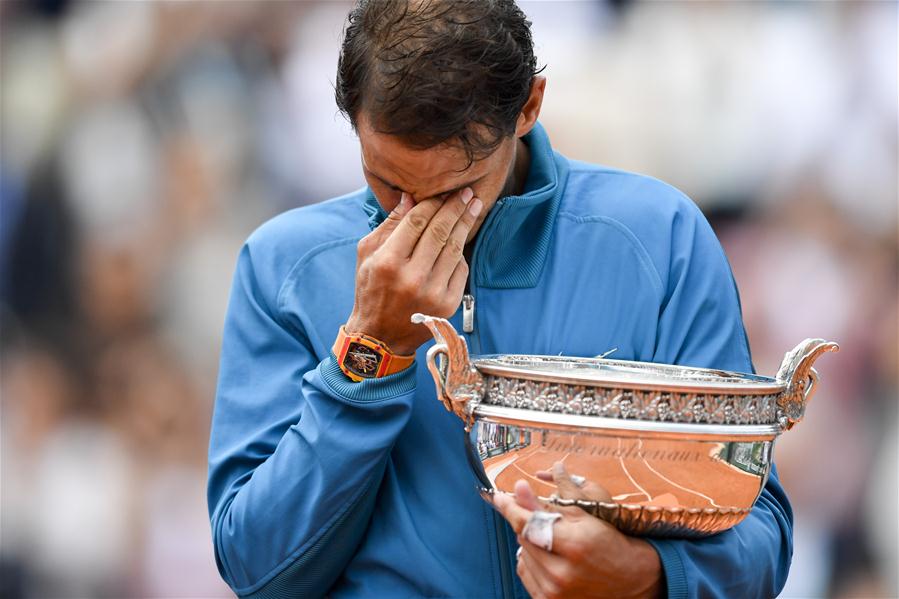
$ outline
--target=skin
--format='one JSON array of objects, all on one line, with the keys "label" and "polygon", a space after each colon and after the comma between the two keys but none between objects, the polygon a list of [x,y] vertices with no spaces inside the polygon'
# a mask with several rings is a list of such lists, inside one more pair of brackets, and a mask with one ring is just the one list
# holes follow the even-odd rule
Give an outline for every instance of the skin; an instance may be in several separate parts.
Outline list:
[{"label": "skin", "polygon": [[[514,133],[490,155],[471,164],[462,150],[450,144],[424,150],[409,148],[396,138],[376,131],[363,112],[356,118],[362,153],[362,166],[367,183],[388,215],[383,223],[358,243],[354,308],[345,326],[348,332],[365,334],[383,341],[395,354],[410,355],[431,336],[427,328],[410,322],[414,311],[449,318],[460,305],[469,271],[466,251],[498,198],[522,191],[531,158],[521,138],[534,127],[541,109],[546,80],[535,76],[530,95],[517,120]],[[527,483],[519,480],[515,498],[497,495],[494,505],[515,529],[523,548],[517,572],[533,597],[652,597],[660,595],[662,566],[654,549],[645,541],[624,535],[615,528],[577,508],[558,509],[564,517],[554,525],[555,545],[551,554],[521,538],[521,530],[539,503]],[[542,475],[559,479],[560,496],[578,497],[585,493],[606,497],[600,486],[588,482],[582,489],[571,483],[567,475],[554,471]]]},{"label": "skin", "polygon": [[[645,540],[625,535],[609,524],[577,507],[560,507],[541,502],[525,480],[518,480],[515,486],[514,497],[499,493],[494,496],[493,505],[506,519],[516,533],[521,549],[515,569],[533,599],[577,598],[662,598],[665,593],[661,564],[657,553]],[[551,472],[538,472],[538,478],[553,481],[557,486],[557,494],[564,499],[577,499],[611,501],[609,493],[594,481],[587,481],[580,487],[573,483],[562,462],[556,462]],[[539,510],[562,513],[562,518],[553,525],[553,543],[551,553],[529,542],[523,535],[524,528],[534,511]]]}]

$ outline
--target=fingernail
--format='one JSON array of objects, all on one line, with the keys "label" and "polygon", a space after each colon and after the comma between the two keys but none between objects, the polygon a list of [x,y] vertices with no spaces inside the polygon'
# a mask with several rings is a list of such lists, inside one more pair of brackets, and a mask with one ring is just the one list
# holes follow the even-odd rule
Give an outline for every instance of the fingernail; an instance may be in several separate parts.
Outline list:
[{"label": "fingernail", "polygon": [[476,198],[471,202],[469,206],[469,210],[472,215],[476,217],[482,212],[483,204],[481,200]]},{"label": "fingernail", "polygon": [[472,189],[467,187],[461,191],[461,199],[464,204],[468,204],[474,195]]}]

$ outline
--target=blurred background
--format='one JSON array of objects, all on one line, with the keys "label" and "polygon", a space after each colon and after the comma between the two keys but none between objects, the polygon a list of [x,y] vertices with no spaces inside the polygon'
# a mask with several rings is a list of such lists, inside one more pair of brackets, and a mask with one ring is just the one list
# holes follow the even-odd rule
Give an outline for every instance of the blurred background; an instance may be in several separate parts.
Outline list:
[{"label": "blurred background", "polygon": [[[332,87],[346,2],[116,2],[39,0],[0,3],[0,148],[0,397],[2,401],[2,513],[0,517],[0,595],[7,597],[229,597],[215,569],[205,502],[205,461],[222,322],[236,254],[249,232],[278,212],[362,186],[356,139],[335,109]],[[784,597],[898,597],[897,510],[897,338],[899,307],[897,288],[897,4],[893,2],[524,2],[549,84],[542,119],[556,148],[572,157],[650,174],[680,187],[702,207],[726,249],[742,294],[745,320],[758,372],[773,376],[785,352],[806,336],[838,340],[843,350],[818,362],[823,382],[804,423],[782,438],[775,456],[796,512],[794,564]]]}]

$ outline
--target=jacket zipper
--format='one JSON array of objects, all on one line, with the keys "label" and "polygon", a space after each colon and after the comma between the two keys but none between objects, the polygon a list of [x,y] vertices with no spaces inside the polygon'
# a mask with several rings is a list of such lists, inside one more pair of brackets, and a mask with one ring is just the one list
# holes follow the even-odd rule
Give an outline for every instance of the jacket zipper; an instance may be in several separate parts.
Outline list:
[{"label": "jacket zipper", "polygon": [[[480,234],[476,240],[471,262],[469,277],[467,281],[462,301],[463,319],[463,331],[468,338],[471,356],[476,356],[482,353],[475,311],[475,288],[476,266],[482,239],[489,230],[490,226],[505,202],[501,199],[497,202],[492,213],[485,222]],[[501,590],[503,599],[513,599],[515,590],[512,561],[510,555],[510,545],[503,517],[493,509],[493,515],[497,546],[497,554],[500,568]]]},{"label": "jacket zipper", "polygon": [[481,354],[480,342],[477,327],[477,323],[475,309],[475,283],[474,285],[475,271],[474,266],[478,252],[478,242],[476,242],[476,246],[473,253],[469,276],[467,280],[462,300],[462,329],[468,341],[469,351],[472,356],[476,356]]},{"label": "jacket zipper", "polygon": [[475,310],[475,305],[474,264],[477,253],[476,247],[472,260],[471,272],[467,281],[462,301],[462,324],[463,332],[467,338],[470,356],[476,356],[482,354]]},{"label": "jacket zipper", "polygon": [[467,284],[465,289],[469,292],[464,295],[462,300],[463,306],[463,332],[470,334],[474,331],[474,308],[475,310],[474,296],[471,294]]},{"label": "jacket zipper", "polygon": [[476,240],[469,267],[469,276],[465,288],[462,301],[463,317],[463,332],[469,336],[469,350],[472,355],[480,355],[482,351],[478,334],[475,310],[475,288],[476,266],[480,249],[483,239],[492,227],[495,220],[505,203],[505,199],[500,199],[493,208],[487,219],[483,224],[480,232]]}]

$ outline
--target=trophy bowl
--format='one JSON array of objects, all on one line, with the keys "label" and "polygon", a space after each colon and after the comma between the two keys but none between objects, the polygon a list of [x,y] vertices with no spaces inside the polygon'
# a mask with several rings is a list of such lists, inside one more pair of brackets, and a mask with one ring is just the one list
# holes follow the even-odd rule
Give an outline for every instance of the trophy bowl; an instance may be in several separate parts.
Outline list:
[{"label": "trophy bowl", "polygon": [[[466,341],[446,319],[415,314],[412,321],[428,326],[437,342],[427,352],[427,365],[435,381],[438,399],[463,421],[469,461],[485,494],[512,493],[516,480],[526,479],[543,501],[562,506],[575,505],[632,535],[663,537],[703,537],[731,528],[747,516],[764,487],[773,463],[772,452],[777,437],[801,420],[819,378],[812,365],[823,352],[839,350],[837,343],[808,338],[787,354],[775,378],[717,370],[611,359],[507,354],[469,357]],[[560,498],[560,484],[584,491],[575,498]]]}]

